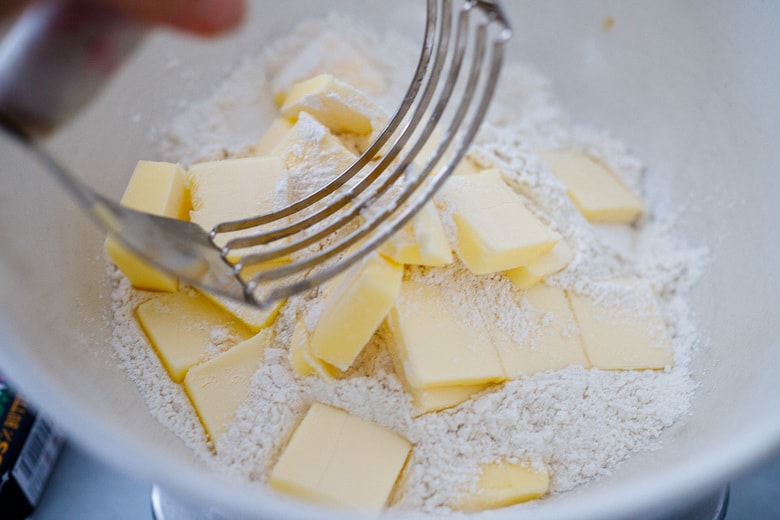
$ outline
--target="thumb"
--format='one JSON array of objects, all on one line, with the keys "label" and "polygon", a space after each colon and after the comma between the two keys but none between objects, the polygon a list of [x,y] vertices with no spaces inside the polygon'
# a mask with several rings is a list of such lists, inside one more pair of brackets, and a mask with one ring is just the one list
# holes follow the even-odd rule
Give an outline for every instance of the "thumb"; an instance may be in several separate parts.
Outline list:
[{"label": "thumb", "polygon": [[100,3],[113,6],[132,16],[136,17],[151,23],[158,23],[205,35],[216,34],[237,26],[243,19],[246,8],[244,0],[89,0],[95,3]]}]

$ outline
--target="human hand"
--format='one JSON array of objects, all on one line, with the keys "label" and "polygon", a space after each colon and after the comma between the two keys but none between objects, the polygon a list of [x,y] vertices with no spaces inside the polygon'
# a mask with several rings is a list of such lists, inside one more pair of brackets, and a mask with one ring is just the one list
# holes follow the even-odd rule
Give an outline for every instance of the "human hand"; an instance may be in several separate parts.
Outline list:
[{"label": "human hand", "polygon": [[[79,1],[113,7],[120,11],[147,23],[165,25],[195,33],[205,35],[217,34],[233,27],[240,23],[243,17],[246,6],[244,0],[60,0],[64,1]],[[0,5],[0,18],[15,11],[28,4],[33,3],[33,0],[1,0]]]}]

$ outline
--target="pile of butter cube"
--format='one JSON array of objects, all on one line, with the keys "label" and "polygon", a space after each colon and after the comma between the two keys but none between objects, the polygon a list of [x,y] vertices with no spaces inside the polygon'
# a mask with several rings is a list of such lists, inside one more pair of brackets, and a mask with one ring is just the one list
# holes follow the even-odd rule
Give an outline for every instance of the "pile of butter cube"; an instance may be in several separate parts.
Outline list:
[{"label": "pile of butter cube", "polygon": [[[290,365],[300,377],[340,378],[350,369],[383,322],[392,333],[391,354],[418,416],[451,408],[504,381],[572,365],[608,370],[663,369],[673,364],[673,353],[652,290],[637,280],[614,280],[641,313],[616,312],[615,303],[601,302],[542,283],[545,278],[566,268],[577,253],[558,234],[536,218],[497,170],[484,170],[467,159],[459,166],[440,194],[382,247],[321,288],[317,313],[297,319],[289,349]],[[217,223],[269,212],[279,206],[279,192],[293,202],[350,166],[357,158],[356,142],[366,144],[381,131],[388,117],[366,93],[330,74],[317,74],[275,93],[281,112],[254,147],[254,156],[195,164],[187,170],[176,164],[140,161],[121,200],[124,205],[142,211],[195,222],[208,231]],[[286,301],[262,311],[178,284],[177,280],[154,270],[113,238],[106,239],[106,252],[135,288],[155,292],[136,309],[136,317],[172,380],[182,384],[216,449],[240,405],[248,398],[252,374],[263,364],[263,348],[272,343],[275,318]],[[414,446],[399,434],[331,407],[315,402],[298,427],[269,476],[271,488],[320,504],[369,511],[384,509]],[[459,261],[476,276],[503,274],[516,288],[517,301],[529,305],[542,332],[524,345],[489,321],[475,324],[435,288],[404,278],[405,265],[436,269]],[[588,221],[631,224],[643,214],[642,202],[605,165],[575,150],[548,150],[538,152],[553,174],[564,183],[574,204]],[[476,491],[468,493],[454,507],[467,511],[499,507],[539,497],[548,492],[548,472],[527,462],[498,461],[483,468]],[[210,353],[216,338],[220,341],[221,354]],[[454,233],[446,233],[443,217],[450,219]],[[362,82],[368,92],[375,86],[370,77]]]}]

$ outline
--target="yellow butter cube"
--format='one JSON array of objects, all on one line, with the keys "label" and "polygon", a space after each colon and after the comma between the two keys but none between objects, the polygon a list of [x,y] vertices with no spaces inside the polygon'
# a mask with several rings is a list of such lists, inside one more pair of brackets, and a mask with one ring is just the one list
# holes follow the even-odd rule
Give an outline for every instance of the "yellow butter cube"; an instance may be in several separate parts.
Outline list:
[{"label": "yellow butter cube", "polygon": [[562,270],[570,263],[574,256],[574,252],[564,240],[562,240],[552,248],[553,249],[526,266],[509,270],[504,273],[517,288],[525,290],[533,287],[546,277]]},{"label": "yellow butter cube", "polygon": [[399,231],[378,249],[379,253],[399,263],[412,265],[441,266],[449,264],[453,262],[452,252],[444,229],[435,207],[432,203],[428,203]]},{"label": "yellow butter cube", "polygon": [[458,386],[424,389],[408,388],[411,395],[418,415],[430,412],[442,410],[456,406],[468,400],[476,394],[490,387],[492,385],[482,384],[484,385]]},{"label": "yellow butter cube", "polygon": [[304,321],[298,321],[294,327],[289,349],[291,365],[294,371],[302,377],[319,376],[325,378],[335,378],[340,375],[340,371],[316,358],[311,354],[311,335]]},{"label": "yellow butter cube", "polygon": [[307,113],[301,113],[297,121],[277,146],[270,153],[281,158],[287,170],[287,195],[289,203],[295,202],[314,192],[338,176],[353,164],[357,157],[343,146],[340,140],[334,136],[327,128]]},{"label": "yellow butter cube", "polygon": [[272,123],[254,147],[254,153],[258,156],[263,156],[270,155],[273,149],[279,144],[286,134],[292,127],[292,123],[289,119],[283,118],[277,118]]},{"label": "yellow butter cube", "polygon": [[309,410],[270,474],[269,484],[272,489],[315,503],[369,513],[378,513],[383,509],[402,470],[412,445],[405,439],[394,432],[376,424],[363,420],[344,411],[315,402]]},{"label": "yellow butter cube", "polygon": [[[182,220],[189,220],[190,197],[185,171],[177,164],[159,162],[139,161],[128,184],[121,200],[121,204],[135,210]],[[105,240],[105,249],[112,261],[128,278],[133,286],[140,289],[172,292],[178,289],[178,280],[157,270],[125,247],[116,239],[110,236]]]},{"label": "yellow butter cube", "polygon": [[571,199],[586,219],[592,222],[621,223],[630,224],[645,212],[641,199],[627,188],[614,173],[601,163],[580,152],[572,150],[560,150],[539,152],[540,157],[549,167],[553,174],[564,183]]},{"label": "yellow butter cube", "polygon": [[317,358],[342,370],[347,370],[368,342],[393,305],[400,289],[403,272],[403,266],[372,252],[356,265],[334,279],[323,301],[321,312],[311,335],[311,352]]},{"label": "yellow butter cube", "polygon": [[456,504],[456,508],[465,512],[473,512],[504,507],[542,497],[549,491],[549,474],[545,466],[535,467],[528,461],[513,463],[503,461],[487,465],[482,468],[476,491],[463,498]]},{"label": "yellow butter cube", "polygon": [[486,274],[528,265],[552,249],[560,239],[559,235],[551,231],[529,212],[520,199],[504,182],[499,171],[491,170],[475,175],[452,176],[442,189],[442,200],[445,207],[451,214],[457,229],[457,254],[474,274]]},{"label": "yellow butter cube", "polygon": [[329,75],[323,74],[296,84],[289,91],[281,108],[282,115],[292,120],[298,119],[300,112],[306,112],[314,117],[333,132],[365,135],[382,129],[387,119],[385,113],[364,94],[348,84]]},{"label": "yellow butter cube", "polygon": [[489,328],[507,377],[511,379],[544,371],[560,369],[572,365],[578,365],[590,369],[590,364],[585,354],[580,332],[571,310],[565,292],[561,289],[538,284],[521,296],[526,298],[529,308],[529,338],[521,345],[498,327]]},{"label": "yellow butter cube", "polygon": [[187,373],[184,379],[184,387],[200,418],[210,439],[216,444],[219,435],[227,430],[239,407],[249,396],[252,377],[262,363],[264,350],[272,341],[272,331],[267,329],[257,335],[236,345],[229,350],[202,364],[192,367]]},{"label": "yellow butter cube", "polygon": [[453,171],[453,175],[469,175],[478,174],[485,170],[477,166],[467,155]]},{"label": "yellow butter cube", "polygon": [[251,331],[200,294],[190,290],[156,296],[140,305],[136,311],[137,319],[159,356],[168,373],[175,382],[180,383],[189,368],[207,360],[211,349],[230,347],[253,336]]},{"label": "yellow butter cube", "polygon": [[[275,302],[264,308],[259,308],[225,297],[210,293],[204,290],[198,289],[201,293],[215,304],[241,322],[252,331],[257,332],[273,324],[281,309],[287,301],[283,300]],[[270,263],[265,263],[247,267],[242,273],[242,276],[250,277],[266,269],[275,265],[282,265],[290,261],[288,257],[276,262]]]},{"label": "yellow butter cube", "polygon": [[659,311],[657,301],[651,289],[646,285],[638,282],[621,280],[611,283],[606,297],[598,301],[572,292],[568,293],[572,308],[581,331],[586,353],[593,367],[604,369],[662,369],[673,365],[674,357],[668,332]]},{"label": "yellow butter cube", "polygon": [[370,95],[380,95],[385,89],[386,80],[366,56],[345,41],[337,32],[326,31],[312,40],[291,59],[287,61],[273,79],[272,87],[274,98],[279,105],[283,104],[287,92],[295,83],[323,74],[329,74]]},{"label": "yellow butter cube", "polygon": [[408,386],[418,390],[424,390],[445,387],[482,385],[502,381],[504,373],[501,363],[486,331],[461,311],[443,299],[438,288],[406,280],[402,285],[399,297],[387,320],[393,335],[392,352],[400,373],[406,378]]},{"label": "yellow butter cube", "polygon": [[259,308],[233,300],[229,298],[208,293],[204,291],[202,294],[218,306],[241,322],[250,330],[257,332],[273,324],[281,309],[284,305],[286,300],[277,301],[265,308]]},{"label": "yellow butter cube", "polygon": [[274,209],[275,190],[278,182],[283,179],[285,172],[284,164],[280,158],[273,156],[266,156],[206,162],[193,165],[189,170],[189,178],[193,209],[190,215],[191,221],[198,224],[207,231],[218,223],[246,218],[265,213]]}]

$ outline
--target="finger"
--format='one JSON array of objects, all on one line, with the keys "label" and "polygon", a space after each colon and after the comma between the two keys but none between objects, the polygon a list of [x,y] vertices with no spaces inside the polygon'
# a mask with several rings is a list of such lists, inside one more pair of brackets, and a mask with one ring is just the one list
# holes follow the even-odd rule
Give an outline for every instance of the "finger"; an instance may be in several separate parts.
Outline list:
[{"label": "finger", "polygon": [[219,33],[237,26],[243,18],[246,6],[244,0],[89,0],[95,3],[99,3],[111,5],[131,15],[151,23],[163,24],[189,31],[206,35]]},{"label": "finger", "polygon": [[2,0],[0,3],[0,18],[3,18],[4,16],[12,14],[19,10],[24,5],[27,3],[27,0]]}]

